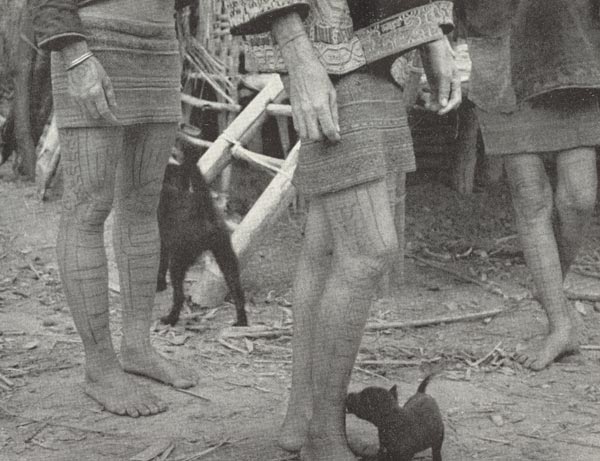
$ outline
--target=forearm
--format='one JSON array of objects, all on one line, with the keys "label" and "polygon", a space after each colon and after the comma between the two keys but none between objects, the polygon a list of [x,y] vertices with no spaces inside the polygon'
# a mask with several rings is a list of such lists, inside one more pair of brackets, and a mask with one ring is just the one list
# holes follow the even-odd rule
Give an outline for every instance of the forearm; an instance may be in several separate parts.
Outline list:
[{"label": "forearm", "polygon": [[42,48],[54,51],[58,51],[77,42],[81,41],[85,39],[85,32],[78,14],[79,4],[77,0],[30,0],[27,6],[30,10],[31,14],[36,42]]},{"label": "forearm", "polygon": [[292,72],[301,67],[308,64],[320,64],[310,40],[307,34],[301,17],[297,13],[293,12],[274,20],[271,31],[275,41],[278,45],[288,70]]}]

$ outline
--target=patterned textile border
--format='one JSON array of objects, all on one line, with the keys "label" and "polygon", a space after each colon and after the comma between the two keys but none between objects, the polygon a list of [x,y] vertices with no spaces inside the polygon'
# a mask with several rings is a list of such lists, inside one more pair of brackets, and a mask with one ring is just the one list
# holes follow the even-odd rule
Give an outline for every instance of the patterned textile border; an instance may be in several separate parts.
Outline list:
[{"label": "patterned textile border", "polygon": [[[334,43],[319,42],[329,33],[320,26],[308,27],[308,33],[321,61],[329,73],[340,75],[353,71],[364,65],[390,56],[397,55],[443,36],[445,26],[452,27],[452,3],[447,1],[438,1],[402,12],[359,30],[345,41]],[[245,37],[244,44],[247,70],[251,72],[286,72],[285,66],[279,49],[273,42],[269,33]]]}]

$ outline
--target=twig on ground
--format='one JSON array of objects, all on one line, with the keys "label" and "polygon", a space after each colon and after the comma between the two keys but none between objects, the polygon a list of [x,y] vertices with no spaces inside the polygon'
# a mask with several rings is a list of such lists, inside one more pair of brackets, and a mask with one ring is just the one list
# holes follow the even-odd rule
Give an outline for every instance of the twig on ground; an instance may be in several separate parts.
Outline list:
[{"label": "twig on ground", "polygon": [[474,277],[469,276],[446,266],[443,264],[420,257],[413,254],[408,254],[405,256],[430,267],[437,269],[465,282],[474,284],[479,286],[489,293],[500,296],[505,299],[510,299],[500,288],[491,285],[491,284],[483,282]]},{"label": "twig on ground", "polygon": [[564,291],[567,299],[575,301],[599,302],[600,302],[600,294],[582,293],[575,292],[569,289]]},{"label": "twig on ground", "polygon": [[419,366],[425,363],[433,363],[441,360],[440,356],[435,358],[411,361],[395,360],[391,359],[377,360],[368,360],[370,359],[362,360],[357,360],[356,363],[363,366],[397,366],[406,367]]},{"label": "twig on ground", "polygon": [[[467,314],[459,316],[447,316],[421,320],[400,322],[380,322],[367,324],[365,328],[365,332],[381,331],[391,329],[414,328],[442,324],[454,323],[464,321],[470,321],[488,318],[506,312],[506,309],[496,309],[487,311]],[[240,328],[234,332],[230,330],[225,330],[220,334],[219,343],[226,347],[244,354],[249,353],[225,341],[222,338],[273,338],[292,334],[290,329],[279,329],[275,328],[258,331],[250,331]]]},{"label": "twig on ground", "polygon": [[56,427],[60,427],[76,431],[99,434],[105,436],[116,436],[120,437],[125,436],[130,436],[126,433],[122,434],[123,433],[108,432],[96,429],[89,428],[82,426],[76,426],[67,424],[44,420],[18,415],[11,412],[4,407],[0,406],[0,410],[9,416],[27,421],[31,423],[36,423],[45,424]]},{"label": "twig on ground", "polygon": [[581,347],[580,345],[580,350],[587,351],[600,351],[600,345],[582,345]]},{"label": "twig on ground", "polygon": [[482,436],[477,436],[475,437],[481,440],[486,441],[497,443],[505,445],[512,445],[512,442],[508,441],[509,440],[498,439]]},{"label": "twig on ground", "polygon": [[392,380],[382,375],[363,368],[356,366],[353,369],[357,371],[377,378],[386,380],[391,382]]},{"label": "twig on ground", "polygon": [[0,383],[0,390],[2,390],[7,391],[7,392],[12,390],[12,387],[8,386],[1,382]]},{"label": "twig on ground", "polygon": [[28,443],[31,443],[45,449],[54,451],[58,451],[59,449],[55,447],[53,447],[46,445],[45,444],[34,439],[33,439]]},{"label": "twig on ground", "polygon": [[555,440],[559,442],[572,445],[576,445],[584,447],[588,447],[593,448],[600,449],[600,444],[596,444],[592,442],[580,441],[581,440],[570,439],[556,438]]},{"label": "twig on ground", "polygon": [[228,342],[221,338],[218,338],[217,341],[223,346],[227,348],[240,353],[244,355],[248,355],[248,351],[240,348]]},{"label": "twig on ground", "polygon": [[40,433],[47,427],[48,427],[48,422],[42,422],[38,428],[23,440],[26,443],[30,442]]},{"label": "twig on ground", "polygon": [[41,280],[43,274],[35,268],[31,262],[28,262],[28,266],[31,271],[35,274],[37,280]]},{"label": "twig on ground", "polygon": [[212,400],[202,395],[186,389],[177,388],[172,386],[172,389],[178,392],[189,395],[208,402],[212,402]]},{"label": "twig on ground", "polygon": [[204,450],[203,451],[184,459],[183,461],[196,461],[205,456],[220,448],[225,445],[229,444],[230,442],[228,440],[224,440],[214,446]]},{"label": "twig on ground", "polygon": [[480,359],[472,363],[471,364],[468,360],[467,362],[469,365],[476,368],[477,367],[491,357],[501,345],[502,341],[499,342],[499,343],[495,345],[493,349],[490,352]]},{"label": "twig on ground", "polygon": [[173,442],[168,449],[163,453],[159,459],[159,461],[166,461],[167,459],[175,448],[175,444]]},{"label": "twig on ground", "polygon": [[365,331],[378,331],[390,329],[411,328],[443,324],[454,323],[462,321],[469,321],[483,319],[495,316],[505,312],[505,309],[496,309],[492,310],[475,313],[472,313],[459,316],[454,316],[440,317],[428,319],[402,322],[393,322],[381,323],[367,324]]}]

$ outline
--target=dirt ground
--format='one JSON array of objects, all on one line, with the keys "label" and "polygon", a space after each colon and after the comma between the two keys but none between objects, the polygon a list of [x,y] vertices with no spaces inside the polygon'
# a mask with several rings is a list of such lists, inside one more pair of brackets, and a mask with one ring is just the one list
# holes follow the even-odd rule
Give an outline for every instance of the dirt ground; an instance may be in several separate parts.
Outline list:
[{"label": "dirt ground", "polygon": [[[378,301],[371,312],[372,323],[418,320],[502,309],[501,314],[474,321],[439,324],[420,328],[385,329],[365,334],[351,388],[398,383],[402,401],[413,393],[425,372],[433,366],[442,370],[428,388],[442,409],[446,426],[444,460],[553,460],[592,461],[600,457],[600,303],[574,301],[584,327],[585,350],[536,374],[523,369],[509,358],[516,348],[544,332],[547,324],[540,306],[528,295],[529,280],[515,234],[506,189],[499,187],[462,198],[425,173],[409,186],[407,251],[429,263],[406,259],[406,282],[395,296]],[[44,204],[37,201],[33,185],[13,180],[9,166],[0,168],[0,373],[9,380],[0,382],[0,461],[113,461],[128,460],[150,446],[175,443],[168,460],[244,460],[269,461],[297,459],[278,449],[274,441],[281,421],[290,380],[290,337],[253,340],[228,339],[226,346],[218,341],[219,332],[230,324],[235,314],[230,306],[208,309],[192,305],[193,315],[175,329],[157,327],[152,336],[154,344],[165,355],[188,364],[201,376],[194,396],[139,378],[171,406],[167,413],[135,420],[104,412],[81,392],[83,353],[59,284],[54,248],[59,206],[56,196]],[[248,293],[250,318],[255,325],[289,326],[290,279],[301,239],[301,215],[285,215],[255,252],[243,276]],[[367,454],[376,451],[376,434],[370,426],[348,416],[349,439],[357,451]],[[596,218],[579,271],[595,272],[600,238],[600,221]],[[576,277],[572,280],[574,294],[600,296],[600,279]],[[115,343],[120,341],[119,296],[111,294]],[[155,317],[169,308],[170,292],[157,296]],[[479,282],[472,284],[431,266],[429,260]],[[431,459],[428,451],[416,459]]]}]

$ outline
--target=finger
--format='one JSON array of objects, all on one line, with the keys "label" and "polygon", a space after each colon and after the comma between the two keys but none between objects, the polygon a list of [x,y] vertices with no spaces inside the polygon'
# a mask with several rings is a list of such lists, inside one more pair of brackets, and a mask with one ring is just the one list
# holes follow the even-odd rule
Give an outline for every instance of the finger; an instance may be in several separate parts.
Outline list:
[{"label": "finger", "polygon": [[462,92],[460,76],[457,75],[452,82],[451,96],[448,102],[447,106],[439,111],[439,115],[443,115],[458,107],[462,101]]},{"label": "finger", "polygon": [[318,141],[323,139],[323,135],[320,128],[318,119],[317,114],[311,107],[306,107],[302,109],[303,116],[306,126],[308,138],[313,141]]},{"label": "finger", "polygon": [[103,119],[113,124],[119,124],[119,121],[110,109],[107,102],[105,96],[101,94],[96,98],[95,103],[98,112]]},{"label": "finger", "polygon": [[452,82],[452,76],[445,75],[441,74],[438,89],[438,94],[437,103],[443,108],[447,106],[450,95],[451,88]]},{"label": "finger", "polygon": [[95,119],[99,119],[100,115],[93,100],[94,99],[85,99],[84,102],[85,107],[86,111],[91,118]]},{"label": "finger", "polygon": [[297,132],[300,139],[308,139],[308,134],[304,120],[301,113],[293,103],[292,105],[292,110],[293,120],[294,126]]},{"label": "finger", "polygon": [[109,107],[113,110],[117,108],[117,103],[112,83],[109,77],[105,76],[102,80],[102,84],[104,89],[105,96]]},{"label": "finger", "polygon": [[320,126],[322,134],[329,140],[335,142],[339,141],[339,134],[333,119],[333,116],[331,112],[331,106],[328,104],[320,107],[317,113],[318,122]]},{"label": "finger", "polygon": [[337,94],[335,89],[331,89],[329,101],[330,105],[330,110],[335,127],[338,137],[340,136],[340,131],[341,131],[339,123],[339,113],[337,101]]}]

